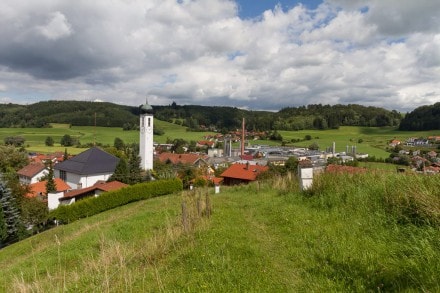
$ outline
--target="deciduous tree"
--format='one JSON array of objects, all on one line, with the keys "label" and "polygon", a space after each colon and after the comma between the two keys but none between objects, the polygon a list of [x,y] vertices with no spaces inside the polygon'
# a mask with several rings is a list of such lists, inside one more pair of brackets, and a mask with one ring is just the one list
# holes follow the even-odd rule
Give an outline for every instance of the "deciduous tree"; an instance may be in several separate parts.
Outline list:
[{"label": "deciduous tree", "polygon": [[52,146],[54,145],[54,141],[52,137],[50,136],[48,136],[45,141],[45,145],[48,146]]}]

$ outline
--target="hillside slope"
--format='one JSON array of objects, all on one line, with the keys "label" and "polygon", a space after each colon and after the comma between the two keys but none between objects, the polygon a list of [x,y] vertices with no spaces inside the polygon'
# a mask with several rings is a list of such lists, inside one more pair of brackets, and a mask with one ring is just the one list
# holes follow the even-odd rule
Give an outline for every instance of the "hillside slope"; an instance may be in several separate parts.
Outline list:
[{"label": "hillside slope", "polygon": [[[0,251],[0,292],[53,292],[57,291],[94,292],[204,291],[211,292],[239,292],[262,291],[266,292],[345,291],[440,291],[440,232],[438,227],[415,220],[430,216],[422,214],[439,205],[438,178],[399,177],[395,175],[361,175],[356,176],[336,175],[318,180],[313,190],[305,194],[299,194],[296,180],[277,180],[273,182],[239,187],[223,188],[219,195],[211,195],[213,213],[210,218],[198,218],[189,232],[184,233],[180,221],[181,201],[185,200],[192,207],[195,198],[172,195],[135,203],[76,222],[66,226],[61,226],[6,248]],[[430,209],[424,209],[413,197],[413,207],[419,209],[419,215],[400,213],[389,205],[389,197],[410,189],[431,198]],[[387,188],[389,183],[393,186],[398,188]],[[201,191],[202,199],[206,191]]]}]

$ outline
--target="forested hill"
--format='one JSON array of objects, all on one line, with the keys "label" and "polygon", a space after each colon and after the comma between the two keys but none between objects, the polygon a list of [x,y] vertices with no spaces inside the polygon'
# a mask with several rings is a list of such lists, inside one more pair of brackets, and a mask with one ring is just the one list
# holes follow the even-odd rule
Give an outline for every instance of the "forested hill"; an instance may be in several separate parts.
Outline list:
[{"label": "forested hill", "polygon": [[76,126],[91,126],[95,125],[95,119],[97,126],[112,127],[121,127],[128,122],[131,125],[138,125],[138,107],[126,106],[103,102],[69,101],[45,101],[28,105],[0,104],[0,127],[44,127],[51,123],[64,123]]},{"label": "forested hill", "polygon": [[391,126],[398,126],[401,119],[401,114],[395,110],[391,111],[381,108],[354,104],[344,105],[339,104],[335,105],[327,105],[315,104],[296,108],[292,107],[285,108],[278,112],[275,128],[281,130],[319,129],[336,128],[340,126],[368,126],[372,127]]},{"label": "forested hill", "polygon": [[426,130],[436,130],[440,129],[440,102],[433,105],[419,107],[407,114],[401,122],[399,129],[402,130],[409,130],[413,131]]},{"label": "forested hill", "polygon": [[[186,105],[179,105],[173,103],[167,106],[153,106],[156,118],[162,120],[181,124],[193,130],[203,130],[209,128],[223,131],[239,129],[241,126],[242,118],[246,118],[246,129],[251,130],[292,130],[337,128],[341,126],[397,126],[401,118],[400,113],[375,107],[367,107],[359,105],[313,105],[284,108],[278,112],[258,111],[253,111],[229,107]],[[138,124],[138,106],[127,106],[104,102],[66,101],[45,101],[28,105],[6,104],[0,104],[0,127],[47,127],[49,123],[65,123],[77,126],[90,126],[94,125],[108,127],[122,127],[126,129],[136,128]]]}]

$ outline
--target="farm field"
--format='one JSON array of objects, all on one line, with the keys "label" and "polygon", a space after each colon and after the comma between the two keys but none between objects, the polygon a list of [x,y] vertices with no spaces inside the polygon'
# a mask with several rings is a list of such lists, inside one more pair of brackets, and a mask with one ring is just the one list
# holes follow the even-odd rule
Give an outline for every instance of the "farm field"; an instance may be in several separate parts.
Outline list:
[{"label": "farm field", "polygon": [[[398,131],[390,127],[379,128],[359,127],[340,127],[340,129],[328,130],[279,131],[285,141],[289,142],[293,139],[303,139],[307,135],[312,136],[311,140],[297,142],[290,145],[301,147],[306,147],[315,142],[318,144],[321,150],[331,146],[334,141],[336,144],[336,152],[345,151],[347,145],[350,147],[356,145],[358,153],[367,153],[378,158],[385,158],[390,155],[385,150],[390,139],[395,139],[404,140],[410,137],[426,137],[432,135],[440,135],[440,131],[424,131],[422,132]],[[138,142],[139,136],[139,132],[134,130],[130,131],[123,131],[122,128],[79,126],[71,126],[64,124],[53,124],[53,128],[0,128],[0,138],[1,142],[6,136],[22,136],[26,139],[25,146],[28,151],[48,153],[56,151],[60,151],[64,152],[65,148],[58,143],[64,134],[68,134],[73,137],[78,138],[82,145],[95,142],[105,145],[113,145],[115,137],[119,137],[126,143]],[[158,136],[154,135],[154,141],[158,143],[164,143],[169,139],[181,138],[188,141],[194,140],[195,141],[203,139],[203,136],[213,132],[188,132],[185,127],[155,119],[155,125],[164,131],[164,135]],[[257,140],[249,142],[252,144],[271,145],[280,145],[280,142],[264,140]],[[55,142],[54,147],[47,147],[44,142],[47,136],[52,136]],[[68,146],[67,151],[72,154],[82,153],[83,149]]]},{"label": "farm field", "polygon": [[[63,151],[67,148],[59,144],[61,138],[66,134],[78,138],[82,145],[95,142],[105,145],[113,145],[115,137],[119,137],[126,143],[133,143],[139,141],[139,131],[134,130],[126,131],[116,127],[70,126],[66,124],[53,124],[53,128],[0,128],[0,140],[3,141],[5,137],[12,136],[21,136],[25,138],[25,146],[28,151],[33,152],[51,153],[57,151]],[[169,139],[182,138],[189,141],[194,140],[202,140],[204,135],[211,132],[187,132],[185,127],[155,119],[155,125],[166,132],[161,136],[154,135],[154,141],[160,143],[165,143]],[[84,149],[73,147],[67,147],[68,154],[77,154],[85,150]],[[49,135],[54,139],[55,143],[53,147],[49,147],[45,145],[45,140]]]},{"label": "farm field", "polygon": [[295,143],[295,145],[306,147],[315,142],[319,145],[321,150],[331,146],[334,141],[336,144],[336,151],[339,152],[345,151],[347,144],[351,149],[351,146],[357,146],[357,153],[367,153],[378,158],[387,158],[390,154],[384,150],[388,146],[389,140],[396,139],[403,141],[408,138],[413,137],[426,137],[432,135],[440,135],[440,131],[422,131],[418,132],[414,131],[399,131],[391,127],[384,127],[380,128],[376,127],[366,127],[344,126],[334,130],[314,130],[290,131],[279,131],[285,141],[289,141],[292,139],[304,139],[305,135],[311,135],[312,140]]}]

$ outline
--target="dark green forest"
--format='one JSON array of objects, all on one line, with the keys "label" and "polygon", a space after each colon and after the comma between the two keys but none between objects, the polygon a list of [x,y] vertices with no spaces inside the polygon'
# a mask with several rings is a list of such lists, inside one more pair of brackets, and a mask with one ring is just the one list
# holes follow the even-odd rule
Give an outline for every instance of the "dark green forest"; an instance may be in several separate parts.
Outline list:
[{"label": "dark green forest", "polygon": [[[268,130],[336,129],[340,126],[398,126],[402,117],[399,112],[376,107],[368,107],[354,104],[344,105],[323,105],[319,104],[296,107],[288,107],[276,112],[246,110],[233,107],[186,105],[177,105],[174,101],[170,106],[153,106],[156,118],[185,126],[194,131],[205,130],[229,131],[241,128],[242,117],[246,119],[246,129],[255,131]],[[46,101],[28,105],[0,104],[0,127],[49,127],[50,123],[66,123],[75,126],[91,126],[95,125],[106,127],[121,127],[125,129],[135,129],[138,125],[138,106],[127,106],[104,102],[66,101]]]},{"label": "dark green forest", "polygon": [[433,105],[422,106],[417,108],[411,112],[407,114],[401,122],[398,130],[416,131],[423,130],[435,130],[440,129],[440,102]]}]

